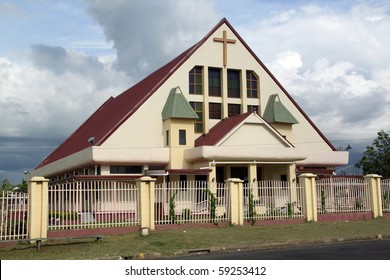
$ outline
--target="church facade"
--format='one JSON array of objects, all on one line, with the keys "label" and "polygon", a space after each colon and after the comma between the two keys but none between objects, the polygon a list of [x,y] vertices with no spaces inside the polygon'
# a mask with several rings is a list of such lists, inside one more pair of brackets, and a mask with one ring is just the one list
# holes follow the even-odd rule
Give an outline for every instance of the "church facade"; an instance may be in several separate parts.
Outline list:
[{"label": "church facade", "polygon": [[332,174],[334,167],[348,164],[348,152],[336,150],[295,101],[249,47],[226,19],[222,19],[202,40],[159,69],[115,98],[111,97],[37,167],[30,175],[43,176],[53,181],[76,179],[102,179],[131,180],[144,176],[151,176],[162,182],[196,180],[222,182],[228,178],[239,178],[247,182],[263,180],[278,180],[295,182],[297,174],[308,172],[323,176]]}]

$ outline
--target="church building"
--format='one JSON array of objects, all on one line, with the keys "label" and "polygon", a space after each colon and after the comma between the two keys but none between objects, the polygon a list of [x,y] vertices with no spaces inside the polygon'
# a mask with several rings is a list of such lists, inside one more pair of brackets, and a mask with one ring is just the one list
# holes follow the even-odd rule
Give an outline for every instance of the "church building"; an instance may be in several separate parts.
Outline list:
[{"label": "church building", "polygon": [[222,19],[203,39],[129,89],[115,97],[111,97],[86,120],[83,124],[60,145],[32,172],[32,176],[43,176],[53,181],[91,179],[133,180],[143,176],[155,177],[157,182],[198,180],[222,182],[229,178],[239,178],[247,182],[266,180],[278,180],[294,182],[298,174],[308,172],[323,176],[330,176],[337,166],[346,165],[348,161],[348,151],[338,151],[333,146],[250,48],[226,19]]}]

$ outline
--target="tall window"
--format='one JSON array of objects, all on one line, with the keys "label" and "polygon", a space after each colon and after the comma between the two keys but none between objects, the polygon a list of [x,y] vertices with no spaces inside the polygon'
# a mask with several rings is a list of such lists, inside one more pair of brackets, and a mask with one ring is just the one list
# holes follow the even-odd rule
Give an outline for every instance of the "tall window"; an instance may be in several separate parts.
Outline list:
[{"label": "tall window", "polygon": [[203,117],[203,103],[201,102],[190,102],[190,104],[193,109],[198,116],[198,119],[195,120],[195,130],[194,128],[195,133],[202,133],[204,132]]},{"label": "tall window", "polygon": [[221,93],[221,69],[217,68],[210,68],[208,69],[209,87],[209,96],[219,96],[223,95]]},{"label": "tall window", "polygon": [[258,89],[259,87],[258,82],[258,78],[256,74],[252,71],[246,71],[247,87],[247,97],[250,98],[258,98]]},{"label": "tall window", "polygon": [[241,97],[240,90],[240,71],[236,70],[227,70],[228,86],[228,97],[235,98],[239,98]]},{"label": "tall window", "polygon": [[233,117],[233,116],[241,114],[241,105],[239,104],[228,104],[228,117]]},{"label": "tall window", "polygon": [[259,115],[259,106],[255,105],[247,105],[247,111],[250,112],[257,112]]},{"label": "tall window", "polygon": [[179,130],[179,145],[186,145],[186,130]]},{"label": "tall window", "polygon": [[203,85],[202,81],[203,71],[203,67],[199,66],[195,66],[189,73],[189,92],[190,94],[201,95],[203,94]]},{"label": "tall window", "polygon": [[209,103],[209,119],[221,119],[222,114],[221,109],[221,103]]}]

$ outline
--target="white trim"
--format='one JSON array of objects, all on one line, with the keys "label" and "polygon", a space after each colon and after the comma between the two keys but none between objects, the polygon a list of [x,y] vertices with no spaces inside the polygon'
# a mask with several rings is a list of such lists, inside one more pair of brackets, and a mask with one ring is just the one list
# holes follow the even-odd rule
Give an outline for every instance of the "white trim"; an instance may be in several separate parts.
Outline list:
[{"label": "white trim", "polygon": [[190,162],[195,162],[207,160],[219,160],[228,161],[232,160],[243,161],[248,161],[252,160],[268,162],[292,162],[306,159],[307,155],[301,150],[293,148],[281,147],[270,147],[248,146],[232,146],[228,147],[206,146],[202,146],[186,150],[184,155],[186,160]]},{"label": "white trim", "polygon": [[[289,142],[274,128],[270,125],[260,116],[255,112],[252,113],[254,114],[251,114],[227,133],[220,141],[215,144],[215,146],[220,146],[230,137],[236,132],[246,123],[251,123],[263,125],[268,128],[269,132],[279,139],[282,143],[288,147],[293,147],[293,145]],[[254,117],[255,119],[252,118]]]}]

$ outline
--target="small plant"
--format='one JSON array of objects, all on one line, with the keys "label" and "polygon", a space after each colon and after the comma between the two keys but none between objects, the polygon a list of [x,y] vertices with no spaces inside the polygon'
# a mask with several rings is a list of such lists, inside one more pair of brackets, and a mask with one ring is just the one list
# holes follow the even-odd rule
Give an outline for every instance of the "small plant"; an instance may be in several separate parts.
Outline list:
[{"label": "small plant", "polygon": [[383,210],[388,211],[390,210],[390,204],[389,197],[390,199],[389,191],[385,191],[387,192],[384,192],[382,202],[382,206]]},{"label": "small plant", "polygon": [[77,220],[78,216],[77,212],[64,211],[60,211],[58,212],[50,212],[49,215],[49,220],[58,220],[56,219],[63,220]]},{"label": "small plant", "polygon": [[214,193],[209,190],[211,189],[207,189],[204,191],[206,191],[208,195],[208,199],[210,208],[210,221],[214,223],[216,223],[216,210],[217,198],[216,198]]},{"label": "small plant", "polygon": [[249,220],[251,221],[251,225],[254,225],[256,221],[255,217],[256,215],[255,208],[255,204],[254,197],[252,192],[250,192],[249,197],[249,203],[248,207],[249,215]]},{"label": "small plant", "polygon": [[355,203],[355,209],[357,210],[361,210],[363,207],[363,200],[360,198],[356,198]]},{"label": "small plant", "polygon": [[292,217],[293,211],[293,209],[294,203],[287,203],[287,212],[289,217]]},{"label": "small plant", "polygon": [[176,192],[170,197],[169,202],[169,217],[172,223],[175,223],[176,221],[176,216],[175,212],[176,202],[175,203],[176,197]]},{"label": "small plant", "polygon": [[324,187],[321,187],[321,209],[324,214],[326,211],[326,198],[325,191]]}]

